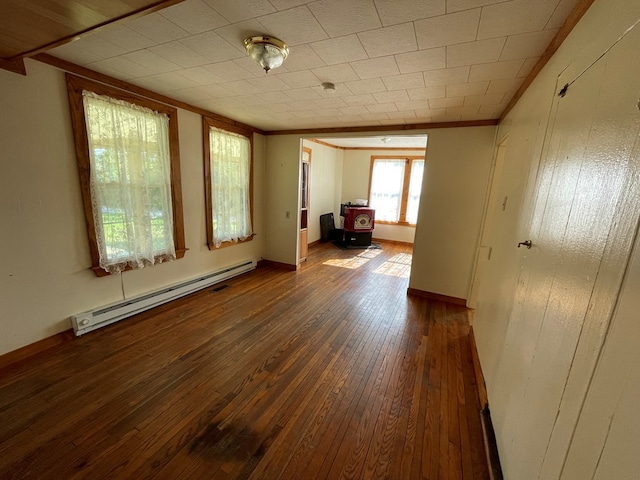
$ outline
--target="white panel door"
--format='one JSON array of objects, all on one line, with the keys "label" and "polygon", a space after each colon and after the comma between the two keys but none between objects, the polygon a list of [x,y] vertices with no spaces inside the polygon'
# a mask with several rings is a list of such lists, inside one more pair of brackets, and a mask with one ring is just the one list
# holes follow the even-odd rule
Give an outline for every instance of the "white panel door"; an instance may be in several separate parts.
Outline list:
[{"label": "white panel door", "polygon": [[516,479],[558,478],[618,294],[638,221],[638,159],[636,144],[640,130],[638,99],[640,92],[640,36],[636,28],[591,67],[592,58],[579,59],[559,77],[558,86],[571,83],[564,97],[558,97],[554,105],[540,164],[528,238],[533,242],[532,250],[521,249],[521,264],[516,293],[494,389],[490,394],[503,409],[496,417],[495,425],[505,477]]}]

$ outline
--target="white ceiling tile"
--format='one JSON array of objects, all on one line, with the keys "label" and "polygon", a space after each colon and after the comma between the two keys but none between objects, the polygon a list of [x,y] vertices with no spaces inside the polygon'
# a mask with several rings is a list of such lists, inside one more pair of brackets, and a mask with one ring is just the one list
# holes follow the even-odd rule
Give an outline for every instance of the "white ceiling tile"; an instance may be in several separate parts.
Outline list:
[{"label": "white ceiling tile", "polygon": [[424,79],[422,73],[411,73],[413,74],[395,75],[396,76],[383,77],[382,79],[385,85],[389,91],[400,90],[424,87]]},{"label": "white ceiling tile", "polygon": [[429,106],[431,108],[439,108],[456,107],[460,107],[464,105],[464,97],[452,97],[448,98],[433,98],[428,100]]},{"label": "white ceiling tile", "polygon": [[129,52],[146,48],[155,44],[153,40],[137,32],[123,24],[110,24],[108,28],[104,28],[95,33],[95,35],[107,41],[117,45],[125,50]]},{"label": "white ceiling tile", "polygon": [[406,53],[395,55],[396,62],[401,73],[410,73],[440,69],[444,68],[446,65],[446,49],[442,46],[441,48],[437,48]]},{"label": "white ceiling tile", "polygon": [[101,59],[105,59],[123,55],[129,52],[130,50],[124,48],[101,37],[94,35],[89,35],[86,37],[82,38],[82,45],[79,41],[70,43],[68,48],[72,48],[77,45]]},{"label": "white ceiling tile", "polygon": [[318,108],[318,104],[314,101],[308,100],[304,100],[300,101],[289,102],[288,105],[295,111],[305,111],[314,110]]},{"label": "white ceiling tile", "polygon": [[486,115],[490,118],[495,118],[499,117],[504,109],[505,106],[485,105],[481,105],[480,108],[479,113],[482,114]]},{"label": "white ceiling tile", "polygon": [[221,78],[210,71],[202,67],[191,67],[193,68],[182,69],[176,72],[192,80],[200,85],[208,85],[212,84],[223,83],[226,79]]},{"label": "white ceiling tile", "polygon": [[354,94],[362,94],[379,92],[383,92],[387,90],[382,80],[378,78],[373,79],[361,80],[350,82],[346,82],[345,84],[350,91]]},{"label": "white ceiling tile", "polygon": [[294,47],[290,48],[290,53],[285,61],[286,67],[289,71],[296,71],[325,66],[324,62],[309,45],[299,45]]},{"label": "white ceiling tile", "polygon": [[465,66],[459,67],[431,71],[427,71],[423,73],[425,84],[425,86],[430,86],[452,84],[459,84],[466,83],[468,80],[470,70],[470,66]]},{"label": "white ceiling tile", "polygon": [[386,115],[391,119],[415,119],[416,115],[414,110],[403,110],[405,111],[391,112],[387,112]]},{"label": "white ceiling tile", "polygon": [[209,63],[215,63],[229,60],[243,56],[243,53],[235,47],[231,45],[213,31],[209,31],[200,34],[191,36],[181,40],[181,43],[189,48],[201,56],[209,60]]},{"label": "white ceiling tile", "polygon": [[485,39],[531,32],[543,29],[550,19],[559,0],[515,0],[485,7],[483,7],[478,32],[478,39]]},{"label": "white ceiling tile", "polygon": [[377,122],[381,119],[388,119],[388,116],[383,112],[379,112],[375,113],[361,114],[361,117],[366,124],[366,126],[375,125],[380,123]]},{"label": "white ceiling tile", "polygon": [[99,72],[111,75],[116,75],[120,78],[128,80],[138,77],[144,77],[153,74],[148,69],[136,63],[122,57],[114,57],[89,64],[90,68]]},{"label": "white ceiling tile", "polygon": [[351,106],[360,105],[373,105],[377,103],[374,97],[370,94],[363,94],[361,95],[354,95],[342,97],[342,99],[346,104]]},{"label": "white ceiling tile", "polygon": [[545,50],[558,31],[554,29],[517,35],[513,35],[508,37],[499,60],[510,60],[528,58],[540,56]]},{"label": "white ceiling tile", "polygon": [[365,79],[377,77],[381,77],[391,75],[398,75],[400,72],[393,56],[388,56],[386,57],[357,61],[351,63],[351,67],[355,70],[360,79]]},{"label": "white ceiling tile", "polygon": [[286,92],[280,91],[271,91],[269,92],[262,92],[256,97],[259,97],[259,103],[264,105],[275,104],[283,104],[290,101],[290,98],[286,94]]},{"label": "white ceiling tile", "polygon": [[311,70],[322,82],[326,81],[334,83],[339,83],[356,80],[360,79],[349,63],[346,63],[337,65],[315,68]]},{"label": "white ceiling tile", "polygon": [[341,98],[323,98],[325,99],[316,100],[315,103],[319,108],[327,109],[330,108],[345,108],[349,106],[348,104],[344,102]]},{"label": "white ceiling tile", "polygon": [[321,0],[308,4],[309,7],[324,29],[330,37],[337,37],[380,27],[381,23],[372,0]]},{"label": "white ceiling tile", "polygon": [[198,86],[196,83],[174,72],[169,72],[136,79],[135,83],[156,92],[162,93],[174,90],[179,90]]},{"label": "white ceiling tile", "polygon": [[247,80],[236,80],[238,81],[228,82],[219,85],[231,91],[233,94],[240,95],[256,94],[262,92],[259,88],[252,84]]},{"label": "white ceiling tile", "polygon": [[340,98],[346,96],[351,96],[352,92],[347,88],[345,83],[335,83],[335,90],[326,90],[321,86],[309,87],[321,96],[321,98],[325,98],[329,99],[334,98]]},{"label": "white ceiling tile", "polygon": [[506,79],[515,78],[524,63],[524,60],[512,60],[471,66],[469,82],[479,82],[487,80]]},{"label": "white ceiling tile", "polygon": [[94,52],[84,49],[80,42],[74,42],[72,43],[68,43],[51,50],[48,52],[54,56],[80,65],[88,65],[106,58],[99,52]]},{"label": "white ceiling tile", "polygon": [[514,78],[512,79],[506,79],[494,80],[490,81],[490,83],[486,93],[489,94],[508,93],[512,93],[518,90],[518,89],[522,83],[522,78]]},{"label": "white ceiling tile", "polygon": [[517,78],[522,78],[527,76],[532,70],[539,60],[539,57],[535,57],[537,58],[532,58],[526,59],[517,75]]},{"label": "white ceiling tile", "polygon": [[218,28],[215,31],[220,37],[224,39],[230,44],[245,53],[244,41],[247,37],[254,36],[258,36],[264,34],[265,28],[257,19],[250,19],[245,21],[240,22]]},{"label": "white ceiling tile", "polygon": [[211,72],[224,81],[227,82],[246,79],[255,77],[254,73],[247,70],[233,61],[226,61],[213,64],[208,64],[203,66],[204,69]]},{"label": "white ceiling tile", "polygon": [[554,12],[551,18],[545,27],[547,29],[557,29],[563,26],[567,17],[573,10],[578,3],[578,0],[561,0]]},{"label": "white ceiling tile", "polygon": [[237,94],[233,92],[219,84],[214,84],[198,87],[195,90],[205,95],[209,98],[219,98],[233,96]]},{"label": "white ceiling tile", "polygon": [[498,3],[502,3],[506,0],[447,0],[446,8],[448,13],[480,7]]},{"label": "white ceiling tile", "polygon": [[440,121],[449,122],[458,122],[462,120],[462,115],[457,113],[445,113],[445,115],[441,118],[439,118]]},{"label": "white ceiling tile", "polygon": [[188,32],[156,12],[130,20],[125,20],[123,24],[136,32],[155,41],[157,43],[164,43],[190,36]]},{"label": "white ceiling tile", "polygon": [[175,41],[155,46],[148,48],[149,51],[163,58],[184,68],[189,68],[206,65],[212,62],[210,60],[197,53],[179,41]]},{"label": "white ceiling tile", "polygon": [[259,17],[259,22],[267,28],[267,33],[280,39],[290,46],[309,43],[327,38],[327,35],[318,22],[306,6],[301,6],[295,8]]},{"label": "white ceiling tile", "polygon": [[457,85],[446,85],[446,97],[466,96],[475,95],[481,95],[485,94],[490,82],[480,82],[476,83],[469,83]]},{"label": "white ceiling tile", "polygon": [[301,71],[297,72],[293,72],[281,74],[276,77],[281,80],[290,88],[300,88],[314,86],[321,84],[321,82],[314,74],[309,71]]},{"label": "white ceiling tile", "polygon": [[286,103],[274,103],[276,104],[271,104],[267,105],[269,111],[274,112],[287,112],[292,111],[292,107]]},{"label": "white ceiling tile", "polygon": [[185,89],[181,89],[172,91],[171,97],[184,102],[191,103],[189,102],[199,103],[199,101],[204,100],[210,97],[196,88],[189,88]]},{"label": "white ceiling tile", "polygon": [[379,15],[384,26],[413,21],[425,18],[445,14],[445,0],[433,0],[429,1],[417,0],[374,0]]},{"label": "white ceiling tile", "polygon": [[478,41],[454,45],[447,47],[447,67],[450,68],[461,66],[472,65],[486,63],[496,62],[499,58],[506,40],[506,37]]},{"label": "white ceiling tile", "polygon": [[326,64],[331,65],[345,63],[369,58],[356,35],[349,36],[325,40],[310,44],[314,50]]},{"label": "white ceiling tile", "polygon": [[399,111],[406,111],[418,109],[418,108],[423,109],[428,107],[428,100],[412,101],[406,102],[396,102],[396,105]]},{"label": "white ceiling tile", "polygon": [[408,95],[411,100],[422,100],[436,98],[443,98],[446,94],[446,90],[444,85],[439,86],[431,86],[423,88],[411,89],[407,90]]},{"label": "white ceiling tile", "polygon": [[426,49],[474,41],[476,38],[481,9],[474,9],[426,19],[415,22],[415,28],[419,49]]},{"label": "white ceiling tile", "polygon": [[397,111],[398,109],[395,103],[386,103],[382,104],[368,105],[365,107],[372,113],[379,113]]},{"label": "white ceiling tile", "polygon": [[122,58],[130,60],[146,68],[153,74],[162,73],[179,70],[180,66],[172,62],[165,59],[149,50],[140,50],[122,56]]},{"label": "white ceiling tile", "polygon": [[307,87],[305,88],[289,89],[284,92],[289,97],[289,101],[293,100],[297,101],[298,100],[311,100],[323,98],[316,92],[310,88]]},{"label": "white ceiling tile", "polygon": [[388,103],[402,102],[409,101],[409,96],[405,90],[397,90],[399,91],[387,92],[383,92],[373,93],[373,96],[377,102],[381,104]]},{"label": "white ceiling tile", "polygon": [[445,108],[447,115],[466,115],[475,114],[479,112],[479,104],[474,106],[451,107]]},{"label": "white ceiling tile", "polygon": [[285,90],[289,88],[288,84],[283,81],[279,77],[270,75],[266,75],[260,78],[249,79],[246,81],[253,85],[257,88],[262,92],[278,91]]},{"label": "white ceiling tile", "polygon": [[270,0],[270,3],[278,10],[284,10],[309,3],[309,0]]},{"label": "white ceiling tile", "polygon": [[246,0],[242,1],[216,0],[205,0],[205,2],[232,23],[234,23],[270,13],[274,12],[275,9],[268,0]]},{"label": "white ceiling tile", "polygon": [[403,24],[381,28],[364,32],[357,34],[369,57],[372,58],[403,53],[417,50],[416,38],[413,23],[409,22]]},{"label": "white ceiling tile", "polygon": [[158,13],[192,34],[200,33],[220,27],[229,23],[226,19],[200,0],[188,0],[163,9]]},{"label": "white ceiling tile", "polygon": [[483,105],[496,105],[502,103],[503,97],[504,99],[504,94],[500,93],[498,94],[476,95],[464,97],[464,106],[467,107]]},{"label": "white ceiling tile", "polygon": [[357,115],[370,113],[366,106],[347,106],[349,107],[344,107],[339,109],[341,114],[344,115]]}]

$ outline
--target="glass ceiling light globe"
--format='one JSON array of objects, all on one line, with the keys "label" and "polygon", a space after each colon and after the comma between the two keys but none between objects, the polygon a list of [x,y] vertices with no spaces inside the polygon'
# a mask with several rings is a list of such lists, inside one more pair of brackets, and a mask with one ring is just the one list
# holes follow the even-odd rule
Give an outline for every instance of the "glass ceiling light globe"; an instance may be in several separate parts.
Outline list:
[{"label": "glass ceiling light globe", "polygon": [[250,57],[268,73],[271,69],[280,67],[289,54],[289,50],[286,44],[280,40],[274,37],[260,36],[255,36],[244,39],[244,45],[246,50]]}]

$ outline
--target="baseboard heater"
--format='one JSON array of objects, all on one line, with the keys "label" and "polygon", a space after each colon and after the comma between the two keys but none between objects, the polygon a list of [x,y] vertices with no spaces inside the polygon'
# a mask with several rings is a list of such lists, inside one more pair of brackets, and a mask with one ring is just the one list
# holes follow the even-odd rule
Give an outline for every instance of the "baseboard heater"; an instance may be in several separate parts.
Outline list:
[{"label": "baseboard heater", "polygon": [[109,305],[93,310],[70,316],[76,337],[84,334],[155,307],[228,279],[255,269],[257,264],[256,260],[250,260],[243,263],[231,266],[224,269],[146,294]]}]

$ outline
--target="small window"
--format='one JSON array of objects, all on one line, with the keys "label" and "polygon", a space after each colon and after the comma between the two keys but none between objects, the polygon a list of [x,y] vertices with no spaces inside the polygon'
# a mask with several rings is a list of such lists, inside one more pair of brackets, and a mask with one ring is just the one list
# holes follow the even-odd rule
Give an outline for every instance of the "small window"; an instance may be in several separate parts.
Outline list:
[{"label": "small window", "polygon": [[417,221],[418,209],[424,169],[424,157],[372,157],[369,201],[369,205],[376,210],[376,222],[388,223],[415,224]]},{"label": "small window", "polygon": [[100,84],[69,75],[67,79],[76,148],[93,268],[99,276],[147,266],[182,257],[185,253],[181,200],[176,109]]},{"label": "small window", "polygon": [[207,240],[210,250],[240,242],[251,240],[253,236],[252,227],[252,153],[251,132],[239,129],[233,131],[204,116],[205,166],[206,187],[205,192],[207,219]]}]

